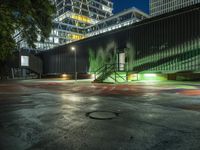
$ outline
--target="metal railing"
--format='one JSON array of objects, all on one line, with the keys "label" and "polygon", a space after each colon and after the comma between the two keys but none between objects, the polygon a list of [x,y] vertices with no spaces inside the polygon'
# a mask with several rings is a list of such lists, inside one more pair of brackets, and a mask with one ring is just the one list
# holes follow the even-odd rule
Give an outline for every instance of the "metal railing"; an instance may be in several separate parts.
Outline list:
[{"label": "metal railing", "polygon": [[[100,82],[104,82],[102,81],[109,77],[113,79],[116,83],[117,82],[117,78],[120,78],[125,81],[129,80],[127,78],[128,74],[126,64],[122,64],[116,63],[118,64],[106,64],[102,66],[98,69],[95,72],[95,80],[93,81]],[[126,72],[126,76],[125,78],[118,73],[121,72]],[[114,73],[114,77],[110,76]]]}]

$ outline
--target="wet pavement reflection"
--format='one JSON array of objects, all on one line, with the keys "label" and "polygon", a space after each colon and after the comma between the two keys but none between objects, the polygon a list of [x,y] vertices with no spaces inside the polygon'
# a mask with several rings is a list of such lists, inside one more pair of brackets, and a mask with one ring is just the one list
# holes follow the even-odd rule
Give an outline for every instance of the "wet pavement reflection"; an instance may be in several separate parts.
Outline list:
[{"label": "wet pavement reflection", "polygon": [[[88,81],[79,81],[76,85],[73,81],[51,80],[26,80],[24,81],[14,81],[0,82],[0,150],[41,150],[45,149],[52,150],[56,149],[61,150],[200,150],[200,83],[184,82],[137,82],[125,84],[94,84]],[[116,114],[117,118],[112,116]]]}]

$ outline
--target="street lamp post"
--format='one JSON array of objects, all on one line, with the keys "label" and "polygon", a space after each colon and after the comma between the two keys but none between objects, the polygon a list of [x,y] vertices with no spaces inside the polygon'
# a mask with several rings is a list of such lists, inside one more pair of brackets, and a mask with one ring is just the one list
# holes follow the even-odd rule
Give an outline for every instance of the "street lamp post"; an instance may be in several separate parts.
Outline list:
[{"label": "street lamp post", "polygon": [[77,64],[76,55],[76,48],[75,47],[71,47],[71,49],[74,53],[74,73],[75,83],[77,80],[77,67],[76,62]]}]

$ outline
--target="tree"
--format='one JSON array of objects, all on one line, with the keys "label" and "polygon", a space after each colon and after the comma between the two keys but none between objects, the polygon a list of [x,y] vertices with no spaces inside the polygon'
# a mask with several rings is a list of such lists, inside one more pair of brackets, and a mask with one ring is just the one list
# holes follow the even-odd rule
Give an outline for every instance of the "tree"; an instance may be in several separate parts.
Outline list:
[{"label": "tree", "polygon": [[42,38],[39,40],[43,41],[47,38],[48,38],[52,28],[52,24],[53,14],[55,13],[55,9],[53,4],[48,0],[0,0],[0,60],[5,60],[6,57],[9,56],[16,47],[16,43],[14,39],[14,34],[17,30],[21,35],[23,40],[27,42],[27,43],[30,47],[35,48],[35,44],[34,43],[38,41],[38,35]]}]

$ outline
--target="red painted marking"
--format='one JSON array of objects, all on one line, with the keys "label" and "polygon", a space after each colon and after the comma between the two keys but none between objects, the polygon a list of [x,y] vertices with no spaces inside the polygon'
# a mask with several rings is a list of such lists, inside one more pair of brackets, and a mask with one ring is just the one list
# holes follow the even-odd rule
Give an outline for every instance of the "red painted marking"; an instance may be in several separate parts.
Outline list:
[{"label": "red painted marking", "polygon": [[200,96],[200,90],[182,90],[184,91],[180,91],[179,93],[187,96]]}]

